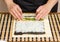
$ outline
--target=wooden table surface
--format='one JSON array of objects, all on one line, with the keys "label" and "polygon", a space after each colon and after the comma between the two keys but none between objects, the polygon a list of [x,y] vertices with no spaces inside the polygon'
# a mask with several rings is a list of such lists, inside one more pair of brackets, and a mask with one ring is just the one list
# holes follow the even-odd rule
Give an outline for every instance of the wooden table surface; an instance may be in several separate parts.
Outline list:
[{"label": "wooden table surface", "polygon": [[[14,37],[12,37],[12,31],[13,27],[12,29],[13,24],[13,20],[14,18],[7,12],[0,12],[0,40],[6,40],[8,42],[60,42],[60,33],[59,35],[60,27],[60,22],[59,24],[60,20],[60,13],[50,13],[48,16],[50,27],[52,35],[52,38],[48,37],[50,38],[42,37],[44,38],[40,37],[39,39],[37,38],[34,39],[32,36],[31,41],[29,39],[31,38],[27,37],[29,38],[24,38],[18,37],[20,38]],[[27,40],[26,41],[26,39],[27,39]]]}]

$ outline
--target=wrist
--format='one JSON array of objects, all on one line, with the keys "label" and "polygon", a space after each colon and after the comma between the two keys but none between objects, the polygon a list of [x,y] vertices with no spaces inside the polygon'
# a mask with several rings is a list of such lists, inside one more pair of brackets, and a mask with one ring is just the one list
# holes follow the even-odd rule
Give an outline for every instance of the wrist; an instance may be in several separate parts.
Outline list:
[{"label": "wrist", "polygon": [[47,7],[52,9],[54,5],[49,3],[46,3],[46,5]]},{"label": "wrist", "polygon": [[48,0],[46,4],[47,5],[51,8],[55,7],[53,6],[59,1],[57,0]]},{"label": "wrist", "polygon": [[8,0],[10,1],[6,0],[5,1],[5,2],[7,6],[14,3],[13,0]]}]

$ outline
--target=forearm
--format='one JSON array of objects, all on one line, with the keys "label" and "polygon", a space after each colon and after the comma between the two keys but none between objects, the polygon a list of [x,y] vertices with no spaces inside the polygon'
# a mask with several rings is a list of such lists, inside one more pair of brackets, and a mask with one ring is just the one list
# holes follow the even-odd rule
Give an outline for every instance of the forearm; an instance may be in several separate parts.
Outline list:
[{"label": "forearm", "polygon": [[52,7],[59,1],[57,0],[48,0],[47,5],[50,5]]}]

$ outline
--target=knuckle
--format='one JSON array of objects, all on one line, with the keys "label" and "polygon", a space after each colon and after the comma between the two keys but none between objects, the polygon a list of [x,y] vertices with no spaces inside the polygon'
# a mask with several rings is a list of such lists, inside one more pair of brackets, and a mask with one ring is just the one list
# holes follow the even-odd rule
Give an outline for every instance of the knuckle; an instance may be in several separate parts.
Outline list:
[{"label": "knuckle", "polygon": [[16,7],[19,7],[19,5],[16,5]]},{"label": "knuckle", "polygon": [[17,4],[16,6],[18,6]]},{"label": "knuckle", "polygon": [[11,11],[12,11],[12,7],[11,9],[8,10]]},{"label": "knuckle", "polygon": [[15,5],[15,8],[19,6],[17,5]]},{"label": "knuckle", "polygon": [[38,10],[35,11],[38,12]]}]

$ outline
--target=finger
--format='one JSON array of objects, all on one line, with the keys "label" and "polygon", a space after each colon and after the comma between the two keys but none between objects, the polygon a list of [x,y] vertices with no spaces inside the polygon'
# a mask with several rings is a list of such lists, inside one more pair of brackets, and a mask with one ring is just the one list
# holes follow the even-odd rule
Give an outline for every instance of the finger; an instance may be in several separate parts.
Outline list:
[{"label": "finger", "polygon": [[38,21],[40,17],[41,18],[43,11],[42,9],[37,15],[36,18]]},{"label": "finger", "polygon": [[46,9],[42,14],[40,18],[45,18],[45,15],[46,17],[48,13],[49,13]]},{"label": "finger", "polygon": [[16,20],[17,18],[12,11],[10,11],[11,14]]},{"label": "finger", "polygon": [[14,9],[17,14],[20,18],[21,19],[22,19],[22,15],[21,14],[17,9],[16,7],[15,9]]},{"label": "finger", "polygon": [[45,15],[45,9],[43,9],[37,14],[39,14],[41,15],[37,15],[37,19],[38,21],[41,17],[42,18],[44,12]]},{"label": "finger", "polygon": [[40,14],[36,14],[38,15],[34,18],[37,20],[39,19],[37,18],[41,15]]},{"label": "finger", "polygon": [[42,6],[41,6],[36,10],[36,14],[37,14],[42,10]]},{"label": "finger", "polygon": [[38,21],[41,17],[42,18],[46,15],[46,11],[43,10],[42,14],[38,17]]},{"label": "finger", "polygon": [[45,11],[41,17],[44,18],[46,17],[44,16],[46,16],[50,13],[47,11]]},{"label": "finger", "polygon": [[35,19],[38,20],[41,18],[40,14],[38,18]]},{"label": "finger", "polygon": [[17,6],[18,11],[22,14],[22,10],[17,4],[16,8]]},{"label": "finger", "polygon": [[12,11],[14,14],[18,19],[19,21],[20,19],[20,18],[17,14],[14,9]]}]

